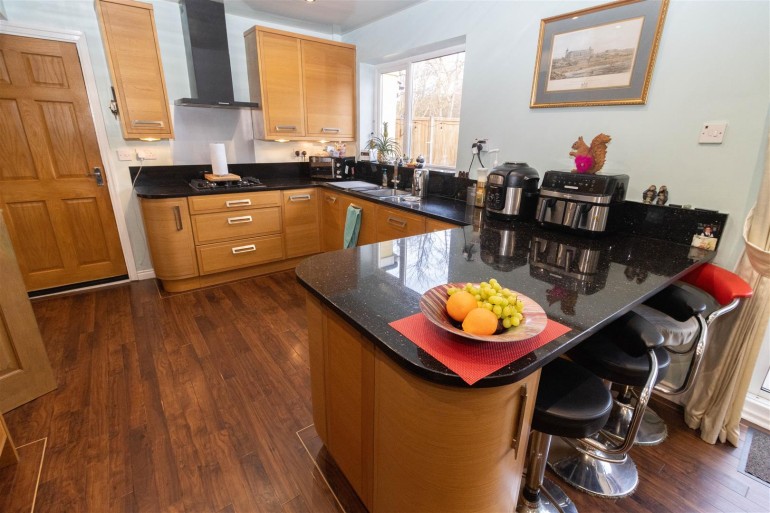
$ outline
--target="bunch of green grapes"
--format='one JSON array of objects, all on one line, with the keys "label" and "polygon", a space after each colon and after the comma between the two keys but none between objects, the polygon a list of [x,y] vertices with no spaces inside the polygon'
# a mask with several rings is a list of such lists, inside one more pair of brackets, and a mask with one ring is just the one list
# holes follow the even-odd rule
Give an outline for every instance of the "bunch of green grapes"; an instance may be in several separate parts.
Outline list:
[{"label": "bunch of green grapes", "polygon": [[520,300],[516,294],[507,288],[503,288],[496,279],[492,278],[487,282],[482,282],[477,286],[471,283],[467,283],[463,288],[451,287],[447,289],[447,293],[451,295],[461,290],[464,290],[473,295],[477,301],[478,307],[492,311],[502,323],[503,328],[507,329],[513,327],[519,326],[524,317],[523,314],[524,303]]}]

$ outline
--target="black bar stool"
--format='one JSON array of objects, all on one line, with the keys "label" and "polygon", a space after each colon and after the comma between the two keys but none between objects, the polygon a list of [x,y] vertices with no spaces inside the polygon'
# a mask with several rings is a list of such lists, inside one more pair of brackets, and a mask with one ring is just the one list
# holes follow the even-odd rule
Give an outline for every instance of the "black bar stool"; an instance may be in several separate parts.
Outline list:
[{"label": "black bar stool", "polygon": [[[681,395],[689,390],[697,377],[700,366],[708,344],[708,329],[716,319],[734,310],[742,299],[750,298],[753,293],[752,287],[736,274],[715,265],[707,263],[683,277],[681,282],[671,285],[644,303],[649,309],[638,309],[637,312],[644,316],[654,324],[658,323],[665,339],[664,346],[671,355],[681,355],[689,358],[686,372],[680,386],[658,383],[654,390],[670,395]],[[635,439],[638,445],[654,445],[663,441],[668,433],[665,424],[652,410],[648,409]],[[616,427],[605,426],[605,430],[618,435],[627,429],[629,414],[625,412],[618,415],[613,414],[610,420],[617,419]]]},{"label": "black bar stool", "polygon": [[529,460],[527,474],[517,508],[517,513],[553,512],[576,513],[576,509],[571,501],[559,487],[544,476],[552,435],[580,438],[589,436],[597,432],[606,422],[611,410],[612,402],[611,395],[601,380],[577,364],[559,358],[547,365],[542,369],[532,424],[532,432],[529,443]]},{"label": "black bar stool", "polygon": [[653,325],[634,312],[629,312],[567,353],[572,359],[606,381],[632,387],[642,387],[636,397],[636,403],[627,433],[622,440],[616,440],[600,431],[596,436],[575,439],[562,437],[553,444],[548,463],[552,470],[571,485],[593,495],[616,498],[628,495],[634,491],[638,484],[638,472],[628,453],[632,447],[655,383],[666,373],[670,360],[668,353],[662,348],[663,338]]}]

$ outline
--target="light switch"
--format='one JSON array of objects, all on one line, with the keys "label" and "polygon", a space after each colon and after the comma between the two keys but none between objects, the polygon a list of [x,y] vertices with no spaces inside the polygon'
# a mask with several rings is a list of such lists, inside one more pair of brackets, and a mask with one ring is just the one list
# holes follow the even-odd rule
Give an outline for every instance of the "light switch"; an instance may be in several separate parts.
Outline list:
[{"label": "light switch", "polygon": [[705,122],[699,136],[699,143],[706,144],[722,144],[724,135],[726,129],[727,122]]},{"label": "light switch", "polygon": [[131,161],[133,160],[133,156],[132,151],[130,148],[119,148],[121,149],[117,149],[117,154],[119,162],[120,161]]}]

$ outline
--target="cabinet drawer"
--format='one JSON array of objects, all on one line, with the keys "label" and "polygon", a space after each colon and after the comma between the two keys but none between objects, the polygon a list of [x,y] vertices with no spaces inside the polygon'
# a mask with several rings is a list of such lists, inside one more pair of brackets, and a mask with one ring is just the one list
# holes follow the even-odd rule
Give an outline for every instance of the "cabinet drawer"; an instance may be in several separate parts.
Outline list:
[{"label": "cabinet drawer", "polygon": [[279,207],[271,207],[262,209],[241,210],[236,212],[225,212],[195,215],[191,217],[196,244],[205,244],[214,242],[281,232],[281,213]]},{"label": "cabinet drawer", "polygon": [[377,236],[380,241],[390,240],[410,236],[421,234],[425,232],[425,221],[424,217],[404,212],[400,210],[391,209],[378,206],[377,215]]},{"label": "cabinet drawer", "polygon": [[281,235],[274,235],[264,237],[244,239],[223,243],[210,244],[197,247],[198,260],[200,273],[202,275],[210,274],[227,270],[251,266],[283,259],[283,239]]},{"label": "cabinet drawer", "polygon": [[229,194],[218,194],[207,196],[190,197],[188,200],[191,214],[205,213],[210,212],[222,212],[274,206],[280,206],[281,198],[281,191],[266,191],[264,192],[241,193]]}]

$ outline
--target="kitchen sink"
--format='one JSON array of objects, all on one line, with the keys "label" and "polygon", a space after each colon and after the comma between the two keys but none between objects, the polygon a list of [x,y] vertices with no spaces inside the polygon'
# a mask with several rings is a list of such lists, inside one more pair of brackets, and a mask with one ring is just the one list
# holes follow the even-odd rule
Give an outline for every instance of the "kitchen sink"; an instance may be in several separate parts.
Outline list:
[{"label": "kitchen sink", "polygon": [[374,189],[372,190],[363,190],[357,191],[363,194],[380,198],[392,197],[409,195],[411,192],[402,190],[394,189]]}]

